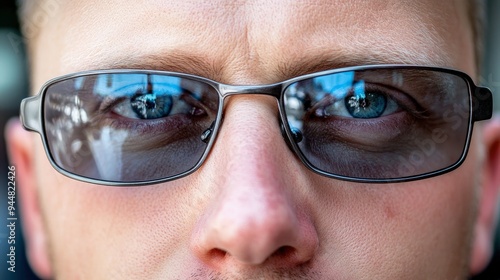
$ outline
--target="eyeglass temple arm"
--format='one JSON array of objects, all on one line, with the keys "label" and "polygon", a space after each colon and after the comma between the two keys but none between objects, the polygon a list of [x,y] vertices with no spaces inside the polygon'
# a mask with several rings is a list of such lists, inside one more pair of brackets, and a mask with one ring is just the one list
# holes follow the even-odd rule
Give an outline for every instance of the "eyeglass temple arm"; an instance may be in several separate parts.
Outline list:
[{"label": "eyeglass temple arm", "polygon": [[490,89],[483,87],[475,87],[472,92],[473,93],[472,98],[472,111],[473,109],[472,115],[473,121],[478,121],[490,119],[492,117],[493,107],[493,98]]},{"label": "eyeglass temple arm", "polygon": [[21,122],[24,128],[28,130],[37,132],[41,133],[41,94],[35,96],[29,97],[22,100],[20,108],[20,116]]}]

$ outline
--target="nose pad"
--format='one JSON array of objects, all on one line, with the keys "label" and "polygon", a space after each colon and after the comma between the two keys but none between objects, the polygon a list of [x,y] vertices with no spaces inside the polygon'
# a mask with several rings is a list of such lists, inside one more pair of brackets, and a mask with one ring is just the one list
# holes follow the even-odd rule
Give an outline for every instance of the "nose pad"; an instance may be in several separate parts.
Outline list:
[{"label": "nose pad", "polygon": [[213,134],[215,123],[215,121],[213,121],[209,128],[204,131],[201,136],[201,141],[202,141],[207,144],[210,140]]},{"label": "nose pad", "polygon": [[[301,131],[297,128],[293,127],[290,128],[291,135],[293,139],[296,143],[300,143],[303,139],[303,135]],[[293,148],[289,138],[286,132],[286,130],[284,126],[284,124],[280,119],[280,127],[282,135],[289,148],[293,151]]]}]

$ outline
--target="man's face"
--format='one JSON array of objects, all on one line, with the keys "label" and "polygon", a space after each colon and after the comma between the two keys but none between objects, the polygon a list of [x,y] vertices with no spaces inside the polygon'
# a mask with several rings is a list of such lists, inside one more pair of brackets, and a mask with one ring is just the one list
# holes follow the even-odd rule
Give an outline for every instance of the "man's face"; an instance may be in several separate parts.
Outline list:
[{"label": "man's face", "polygon": [[[308,170],[288,148],[281,133],[278,121],[276,99],[264,96],[247,95],[228,98],[225,109],[224,122],[211,153],[201,168],[193,174],[175,181],[151,186],[123,188],[92,185],[63,177],[50,166],[38,136],[34,136],[36,144],[34,162],[39,205],[43,219],[43,234],[53,274],[63,279],[156,279],[268,279],[272,278],[313,279],[458,279],[467,274],[480,175],[482,160],[478,136],[474,136],[467,159],[457,171],[429,179],[397,184],[366,184],[346,182],[323,177]],[[174,71],[194,74],[229,84],[269,84],[303,74],[346,66],[379,63],[400,63],[441,66],[459,69],[473,76],[475,67],[471,29],[464,1],[268,1],[208,1],[175,0],[163,1],[64,1],[40,32],[33,50],[33,86],[38,89],[49,78],[77,71],[112,68],[138,68]]]}]

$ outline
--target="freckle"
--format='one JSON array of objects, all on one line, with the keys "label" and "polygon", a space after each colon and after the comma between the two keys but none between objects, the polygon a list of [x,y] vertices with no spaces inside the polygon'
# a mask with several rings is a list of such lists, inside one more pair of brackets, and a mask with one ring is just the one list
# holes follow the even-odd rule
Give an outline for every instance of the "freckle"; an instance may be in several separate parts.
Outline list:
[{"label": "freckle", "polygon": [[384,210],[386,218],[391,219],[395,217],[396,215],[396,214],[391,206],[385,206]]}]

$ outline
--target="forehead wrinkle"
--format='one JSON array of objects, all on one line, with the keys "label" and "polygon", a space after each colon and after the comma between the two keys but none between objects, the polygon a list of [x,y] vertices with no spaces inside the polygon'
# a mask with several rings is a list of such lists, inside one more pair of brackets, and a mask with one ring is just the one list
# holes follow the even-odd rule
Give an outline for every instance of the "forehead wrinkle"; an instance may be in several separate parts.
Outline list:
[{"label": "forehead wrinkle", "polygon": [[[274,11],[272,16],[280,18],[279,24],[273,26],[265,20],[271,17],[269,10],[253,8],[248,11],[243,8],[235,15],[238,19],[245,18],[240,22],[222,12],[219,20],[231,20],[231,24],[226,28],[224,33],[216,32],[221,28],[203,29],[205,33],[193,33],[191,26],[184,26],[185,31],[182,43],[178,45],[169,45],[170,41],[161,39],[172,37],[171,33],[163,37],[157,36],[148,38],[148,42],[160,42],[162,50],[136,44],[133,40],[109,51],[102,40],[94,40],[95,47],[82,49],[79,54],[62,57],[64,68],[60,72],[76,71],[109,68],[133,68],[175,71],[199,75],[219,81],[241,82],[241,80],[271,82],[315,71],[354,65],[396,63],[447,66],[453,65],[446,50],[443,40],[432,25],[426,24],[428,20],[421,10],[412,14],[411,18],[403,17],[407,21],[402,26],[398,20],[377,22],[380,15],[361,14],[356,22],[332,19],[332,22],[315,21],[307,16],[316,15],[315,11],[326,13],[328,9],[312,1],[309,13],[301,13],[296,9],[289,14]],[[367,20],[377,23],[373,30],[367,30],[362,24]],[[417,9],[418,4],[392,2],[393,6],[408,4],[407,9]],[[406,30],[403,39],[399,37],[398,30]],[[237,42],[236,45],[216,43],[226,41]],[[356,33],[347,32],[345,27],[352,27]],[[256,13],[253,19],[251,11],[257,11],[265,13]],[[386,11],[376,11],[384,16]],[[209,38],[210,44],[201,38]],[[69,44],[69,49],[73,49],[74,44]],[[403,8],[394,6],[395,11]],[[296,17],[305,17],[300,21]],[[302,36],[295,36],[299,31]],[[289,32],[291,28],[297,32]],[[190,43],[189,49],[186,42]]]},{"label": "forehead wrinkle", "polygon": [[[275,52],[279,54],[278,62],[280,75],[286,77],[295,76],[314,71],[347,66],[374,64],[413,64],[431,66],[441,66],[459,68],[459,63],[453,58],[448,46],[458,43],[447,36],[450,31],[445,29],[452,24],[445,24],[449,16],[444,17],[441,21],[442,25],[437,27],[432,24],[435,20],[437,11],[433,11],[433,16],[428,14],[425,5],[411,1],[395,1],[387,3],[378,10],[371,13],[361,13],[357,16],[352,18],[331,18],[325,21],[305,20],[302,25],[289,21],[271,31],[265,37],[278,38],[267,45]],[[320,14],[329,12],[323,7],[310,6]],[[289,26],[297,31],[287,33]],[[295,36],[298,32],[302,36]],[[353,9],[352,5],[346,8]]]}]

